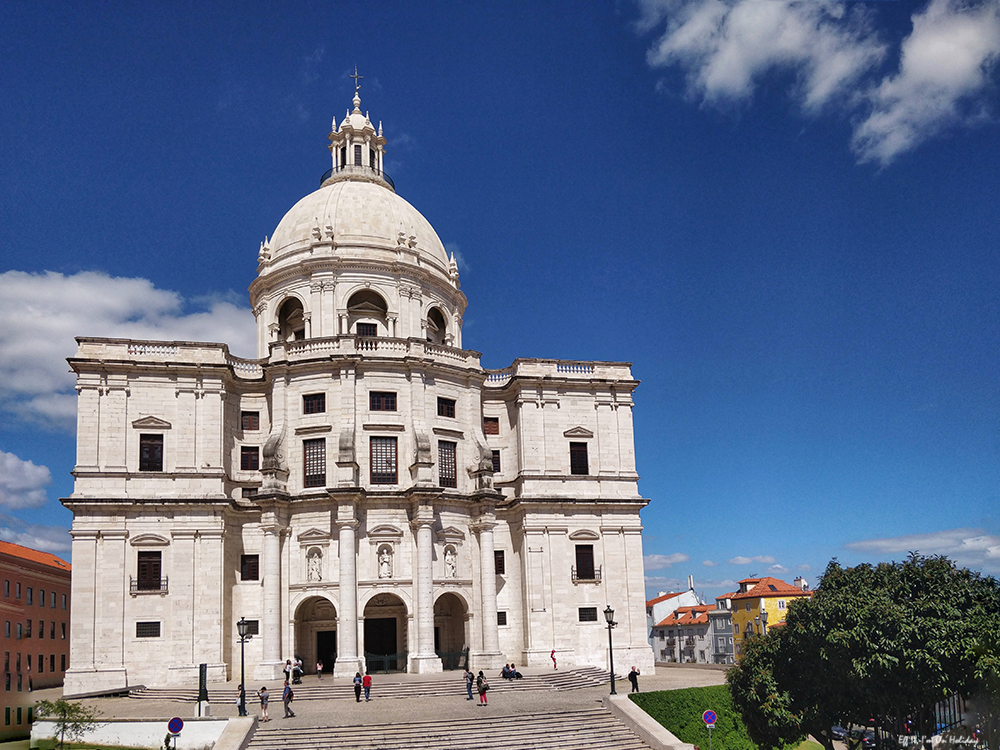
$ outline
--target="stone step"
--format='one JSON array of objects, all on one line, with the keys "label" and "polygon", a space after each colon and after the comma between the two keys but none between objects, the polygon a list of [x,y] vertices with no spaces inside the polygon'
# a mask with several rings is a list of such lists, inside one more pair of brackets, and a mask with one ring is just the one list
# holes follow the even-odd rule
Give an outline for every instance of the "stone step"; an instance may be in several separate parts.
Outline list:
[{"label": "stone step", "polygon": [[[504,680],[498,677],[489,678],[492,691],[571,690],[604,685],[609,682],[609,672],[593,667],[581,667],[552,673],[528,675],[519,680]],[[380,698],[404,698],[418,696],[460,696],[466,694],[464,681],[460,672],[454,672],[455,679],[411,679],[389,682],[391,675],[374,675],[373,694]],[[293,686],[296,701],[311,700],[345,700],[354,698],[353,684],[342,678],[336,681],[332,679]],[[130,693],[130,698],[197,702],[197,690],[188,688],[144,688]],[[235,688],[209,689],[209,701],[221,703],[235,702]],[[255,705],[257,692],[251,688],[247,693],[247,705]],[[272,691],[272,701],[280,701],[280,687]]]},{"label": "stone step", "polygon": [[609,747],[618,750],[648,750],[648,746],[604,708],[597,708],[557,713],[489,716],[485,708],[482,715],[467,719],[409,722],[405,724],[300,728],[283,727],[265,728],[259,726],[246,750],[304,750],[346,747],[375,750],[532,750],[557,746],[562,750],[602,750]]}]

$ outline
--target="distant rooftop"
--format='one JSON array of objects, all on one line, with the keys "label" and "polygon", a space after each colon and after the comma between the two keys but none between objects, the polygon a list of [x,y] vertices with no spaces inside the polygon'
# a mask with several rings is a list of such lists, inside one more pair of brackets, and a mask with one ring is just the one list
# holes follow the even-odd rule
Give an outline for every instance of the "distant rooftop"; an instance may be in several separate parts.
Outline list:
[{"label": "distant rooftop", "polygon": [[36,550],[16,544],[4,541],[0,541],[0,553],[45,565],[69,572],[72,566],[69,563],[50,553]]}]

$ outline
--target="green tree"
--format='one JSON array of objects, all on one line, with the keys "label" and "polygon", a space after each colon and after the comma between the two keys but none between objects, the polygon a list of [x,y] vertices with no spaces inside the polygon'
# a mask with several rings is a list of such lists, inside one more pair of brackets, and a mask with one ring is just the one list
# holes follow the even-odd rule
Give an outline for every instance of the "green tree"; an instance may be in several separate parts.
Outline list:
[{"label": "green tree", "polygon": [[748,640],[740,663],[727,675],[734,699],[754,740],[766,749],[808,733],[832,750],[831,726],[839,722],[849,727],[877,725],[891,733],[900,733],[906,720],[914,721],[917,733],[929,738],[934,732],[933,704],[952,693],[968,696],[984,688],[997,673],[997,633],[1000,628],[1000,582],[956,566],[948,558],[912,555],[903,562],[842,568],[836,560],[829,564],[813,596],[791,604],[785,625]]},{"label": "green tree", "polygon": [[42,700],[36,704],[36,714],[39,718],[50,719],[54,724],[59,740],[58,747],[64,747],[67,737],[72,741],[79,742],[86,731],[98,723],[97,718],[101,712],[95,709],[81,704],[60,699],[55,701]]}]

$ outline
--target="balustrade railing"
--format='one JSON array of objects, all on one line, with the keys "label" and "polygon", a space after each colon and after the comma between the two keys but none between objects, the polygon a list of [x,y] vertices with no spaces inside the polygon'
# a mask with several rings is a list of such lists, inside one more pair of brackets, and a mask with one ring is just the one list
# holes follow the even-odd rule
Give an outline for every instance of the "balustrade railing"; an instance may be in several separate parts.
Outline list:
[{"label": "balustrade railing", "polygon": [[576,566],[571,566],[571,575],[573,583],[582,582],[600,583],[602,577],[602,567],[598,566],[592,569],[579,571]]},{"label": "balustrade railing", "polygon": [[394,183],[387,173],[377,168],[363,165],[354,165],[348,164],[332,168],[326,171],[321,178],[320,183],[321,187],[325,182],[336,174],[351,174],[372,175],[387,183],[395,191]]},{"label": "balustrade railing", "polygon": [[137,579],[130,576],[130,594],[158,593],[163,594],[168,593],[168,577],[164,576],[160,578],[144,579]]}]

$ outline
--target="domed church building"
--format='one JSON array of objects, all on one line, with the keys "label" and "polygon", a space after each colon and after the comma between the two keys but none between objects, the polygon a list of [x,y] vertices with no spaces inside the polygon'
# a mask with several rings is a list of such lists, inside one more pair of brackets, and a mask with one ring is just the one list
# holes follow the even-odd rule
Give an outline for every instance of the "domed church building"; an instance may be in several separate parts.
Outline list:
[{"label": "domed church building", "polygon": [[427,220],[398,193],[383,168],[386,140],[364,113],[356,90],[352,109],[329,136],[332,165],[318,189],[295,204],[259,248],[257,276],[248,290],[257,328],[257,359],[235,358],[224,343],[80,338],[71,365],[78,377],[78,443],[74,492],[62,501],[73,513],[71,651],[64,692],[74,694],[135,685],[193,684],[203,663],[212,682],[240,678],[239,620],[245,621],[247,679],[279,678],[286,659],[301,658],[310,674],[318,662],[339,677],[383,669],[427,673],[463,667],[496,671],[507,661],[526,666],[572,665],[608,666],[607,605],[615,609],[614,662],[653,668],[646,630],[640,510],[649,502],[638,495],[632,421],[634,380],[628,363],[518,359],[502,371],[482,368],[479,353],[463,347],[462,322],[467,300],[460,288],[458,267]]}]

